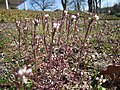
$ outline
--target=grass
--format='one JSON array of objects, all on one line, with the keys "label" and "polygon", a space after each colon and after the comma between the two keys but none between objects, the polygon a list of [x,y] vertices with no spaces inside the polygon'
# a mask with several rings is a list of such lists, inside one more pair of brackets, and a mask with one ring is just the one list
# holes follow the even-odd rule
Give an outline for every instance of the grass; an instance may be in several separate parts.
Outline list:
[{"label": "grass", "polygon": [[[15,20],[24,20],[24,18],[28,18],[31,19],[35,17],[37,15],[41,16],[39,15],[44,14],[48,13],[51,17],[57,18],[60,17],[60,16],[62,12],[63,11],[54,11],[56,12],[52,11],[54,12],[48,11],[44,11],[46,12],[40,11],[32,11],[18,10],[10,9],[12,10],[8,9],[10,10],[0,9],[0,22],[15,22]],[[102,20],[106,19],[109,20],[120,20],[120,18],[113,15],[108,15],[107,18],[99,18]],[[80,17],[82,17],[83,19],[84,15],[89,16],[88,14],[81,12],[79,12],[80,13]],[[76,12],[76,11],[68,11],[73,14],[78,12]],[[101,14],[101,17],[105,16]]]}]

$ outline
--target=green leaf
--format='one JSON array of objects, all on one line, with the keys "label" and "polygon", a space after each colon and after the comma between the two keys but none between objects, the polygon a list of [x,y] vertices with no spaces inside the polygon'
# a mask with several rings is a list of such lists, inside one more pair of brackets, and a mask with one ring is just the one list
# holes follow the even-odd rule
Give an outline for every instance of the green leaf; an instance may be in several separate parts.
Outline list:
[{"label": "green leaf", "polygon": [[107,89],[101,86],[98,86],[98,90],[105,90]]},{"label": "green leaf", "polygon": [[11,61],[13,59],[11,58],[7,58],[5,59],[1,62],[5,62],[6,63]]},{"label": "green leaf", "polygon": [[6,83],[7,81],[7,80],[0,78],[0,84]]}]

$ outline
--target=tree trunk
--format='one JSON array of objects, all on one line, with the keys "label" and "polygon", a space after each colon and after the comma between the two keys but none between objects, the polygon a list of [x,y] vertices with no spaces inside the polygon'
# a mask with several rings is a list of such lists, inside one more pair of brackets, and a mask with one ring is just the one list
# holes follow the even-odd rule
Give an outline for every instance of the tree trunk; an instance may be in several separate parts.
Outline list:
[{"label": "tree trunk", "polygon": [[77,10],[80,11],[80,2],[77,0]]},{"label": "tree trunk", "polygon": [[67,8],[67,0],[61,0],[61,4],[62,4],[64,10],[68,9]]},{"label": "tree trunk", "polygon": [[92,12],[92,1],[94,0],[88,0],[88,4],[89,12]]},{"label": "tree trunk", "polygon": [[95,0],[95,9],[96,13],[98,9],[98,4],[97,0]]}]

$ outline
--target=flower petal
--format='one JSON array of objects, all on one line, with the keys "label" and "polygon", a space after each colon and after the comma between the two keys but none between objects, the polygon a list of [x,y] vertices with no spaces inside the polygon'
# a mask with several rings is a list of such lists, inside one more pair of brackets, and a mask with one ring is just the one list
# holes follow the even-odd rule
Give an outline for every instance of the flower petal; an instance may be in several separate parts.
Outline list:
[{"label": "flower petal", "polygon": [[23,81],[26,85],[27,83],[27,79],[24,75],[23,77]]},{"label": "flower petal", "polygon": [[32,71],[32,69],[30,68],[26,70],[26,74],[33,72]]}]

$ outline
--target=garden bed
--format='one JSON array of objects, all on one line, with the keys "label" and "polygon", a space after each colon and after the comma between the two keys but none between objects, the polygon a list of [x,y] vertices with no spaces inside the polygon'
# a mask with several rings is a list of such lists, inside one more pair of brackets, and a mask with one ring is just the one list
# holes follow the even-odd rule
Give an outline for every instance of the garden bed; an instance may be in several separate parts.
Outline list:
[{"label": "garden bed", "polygon": [[[0,53],[1,57],[0,62],[0,74],[1,72],[0,81],[0,89],[6,88],[12,90],[16,88],[17,89],[37,90],[79,90],[83,89],[92,90],[102,90],[106,89],[115,88],[120,89],[119,85],[119,81],[110,82],[114,79],[108,74],[103,73],[104,77],[99,73],[104,69],[105,71],[109,65],[114,66],[119,66],[120,58],[120,39],[119,41],[120,35],[120,20],[101,20],[96,21],[96,17],[91,17],[91,19],[87,19],[88,17],[83,18],[77,13],[66,14],[67,12],[62,13],[57,17],[53,18],[52,14],[48,15],[49,14],[38,14],[37,11],[35,17],[32,13],[27,15],[33,15],[32,19],[28,17],[27,18],[21,15],[23,19],[17,18],[16,22],[12,23],[9,22],[8,18],[4,21],[7,22],[7,21],[10,23],[0,23],[0,28],[2,28],[0,31]],[[115,71],[113,74],[119,79],[119,72],[117,77]],[[16,13],[26,12],[28,11],[19,11]],[[5,18],[8,16],[1,15],[5,17]],[[104,82],[109,82],[107,84]],[[4,12],[6,11],[1,11]]]}]

